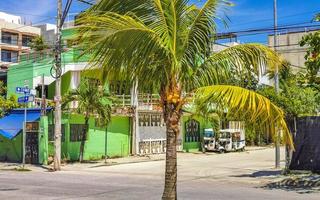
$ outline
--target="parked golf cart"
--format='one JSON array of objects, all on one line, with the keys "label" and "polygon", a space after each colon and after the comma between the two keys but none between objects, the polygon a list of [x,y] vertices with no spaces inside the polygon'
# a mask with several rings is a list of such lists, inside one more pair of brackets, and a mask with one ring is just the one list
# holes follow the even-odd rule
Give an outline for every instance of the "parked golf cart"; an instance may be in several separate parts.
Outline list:
[{"label": "parked golf cart", "polygon": [[202,150],[203,152],[210,151],[215,151],[216,149],[216,143],[215,134],[212,128],[208,129],[204,129],[203,141],[202,146]]},{"label": "parked golf cart", "polygon": [[243,129],[222,129],[224,130],[220,130],[219,136],[216,147],[217,151],[221,152],[219,153],[234,151],[244,151],[245,147],[245,133]]}]

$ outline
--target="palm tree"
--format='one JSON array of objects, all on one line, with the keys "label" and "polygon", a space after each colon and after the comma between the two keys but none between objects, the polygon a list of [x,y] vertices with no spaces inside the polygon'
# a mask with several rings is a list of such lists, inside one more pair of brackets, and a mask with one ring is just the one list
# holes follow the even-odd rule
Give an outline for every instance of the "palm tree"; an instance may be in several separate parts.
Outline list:
[{"label": "palm tree", "polygon": [[111,120],[111,100],[109,96],[105,90],[105,88],[100,85],[99,81],[93,79],[83,78],[79,86],[76,90],[71,90],[64,96],[63,101],[62,107],[65,109],[71,109],[67,107],[72,103],[70,102],[77,102],[77,105],[74,111],[79,114],[84,115],[85,125],[86,129],[82,131],[80,149],[79,161],[81,162],[83,161],[84,149],[86,138],[88,134],[89,128],[89,121],[90,117],[95,117],[98,121],[99,124],[107,127]]},{"label": "palm tree", "polygon": [[125,80],[126,84],[138,80],[140,90],[152,87],[156,87],[161,97],[161,104],[166,125],[167,146],[166,157],[165,185],[162,199],[177,199],[177,164],[176,141],[180,131],[179,124],[182,114],[182,109],[192,98],[183,94],[186,93],[196,92],[196,96],[201,98],[201,108],[205,108],[212,103],[223,101],[235,110],[237,104],[239,111],[250,110],[250,119],[259,120],[263,124],[282,127],[285,134],[289,135],[287,127],[283,120],[283,112],[267,99],[253,92],[237,87],[217,84],[227,84],[233,75],[249,74],[253,72],[258,75],[261,66],[267,66],[271,68],[280,63],[279,57],[271,50],[263,45],[255,44],[247,44],[231,47],[218,53],[211,54],[212,46],[212,39],[216,34],[217,7],[231,5],[223,0],[207,0],[201,8],[197,7],[187,0],[102,0],[80,16],[77,22],[78,26],[78,36],[79,48],[83,49],[84,54],[90,54],[90,64],[100,72],[97,76],[105,80]]}]

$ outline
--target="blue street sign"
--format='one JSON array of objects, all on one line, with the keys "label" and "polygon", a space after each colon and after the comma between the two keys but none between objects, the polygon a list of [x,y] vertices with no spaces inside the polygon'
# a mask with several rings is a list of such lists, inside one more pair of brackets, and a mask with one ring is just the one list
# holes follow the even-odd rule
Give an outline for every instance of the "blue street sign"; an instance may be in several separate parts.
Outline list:
[{"label": "blue street sign", "polygon": [[24,90],[25,95],[26,94],[30,94],[30,89],[28,88],[23,88]]},{"label": "blue street sign", "polygon": [[16,87],[16,93],[24,93],[24,91],[22,87]]},{"label": "blue street sign", "polygon": [[30,94],[30,89],[26,87],[16,87],[16,93],[21,94]]},{"label": "blue street sign", "polygon": [[26,96],[20,97],[18,99],[18,103],[22,103],[33,102],[34,100],[34,96],[32,95],[28,96]]}]

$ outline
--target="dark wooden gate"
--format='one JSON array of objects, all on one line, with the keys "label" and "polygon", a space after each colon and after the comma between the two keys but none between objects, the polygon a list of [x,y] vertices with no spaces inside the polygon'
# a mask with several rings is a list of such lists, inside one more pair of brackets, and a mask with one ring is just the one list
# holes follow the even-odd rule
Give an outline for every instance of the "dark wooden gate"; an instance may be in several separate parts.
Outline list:
[{"label": "dark wooden gate", "polygon": [[296,134],[294,138],[295,150],[293,153],[290,166],[290,169],[295,170],[303,170],[320,171],[320,117],[303,117],[298,119],[296,124],[297,130]]},{"label": "dark wooden gate", "polygon": [[38,138],[39,130],[39,123],[37,122],[27,122],[26,135],[26,152],[25,159],[26,163],[31,164],[38,164],[39,162],[39,142]]}]

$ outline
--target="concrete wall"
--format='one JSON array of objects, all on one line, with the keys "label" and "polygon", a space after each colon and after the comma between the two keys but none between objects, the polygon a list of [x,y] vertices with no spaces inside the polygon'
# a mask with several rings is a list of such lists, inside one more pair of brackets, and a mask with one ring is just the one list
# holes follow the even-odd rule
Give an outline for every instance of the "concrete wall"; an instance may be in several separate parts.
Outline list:
[{"label": "concrete wall", "polygon": [[[96,127],[94,119],[92,117],[89,121],[89,134],[87,140],[85,144],[84,155],[84,160],[95,160],[100,159],[104,156],[105,152],[105,143],[107,140],[107,153],[108,157],[121,157],[128,156],[130,152],[131,145],[130,122],[129,117],[123,116],[113,116],[110,124],[108,128],[107,139],[106,138],[106,131],[105,127]],[[84,124],[84,120],[83,116],[77,115],[64,115],[63,120],[63,124],[65,124],[65,142],[62,143],[62,155],[63,159],[74,161],[79,160],[80,142],[74,142],[70,141],[70,124]],[[49,156],[54,154],[53,142],[49,140]],[[52,119],[51,117],[50,123],[52,123]]]},{"label": "concrete wall", "polygon": [[[293,70],[298,71],[305,66],[305,61],[306,61],[304,57],[306,53],[306,48],[308,47],[300,47],[299,42],[301,41],[302,37],[310,33],[316,32],[314,31],[304,31],[300,32],[282,33],[278,36],[278,43],[277,52],[293,65]],[[269,35],[268,38],[268,44],[270,48],[274,47],[274,35]]]}]

